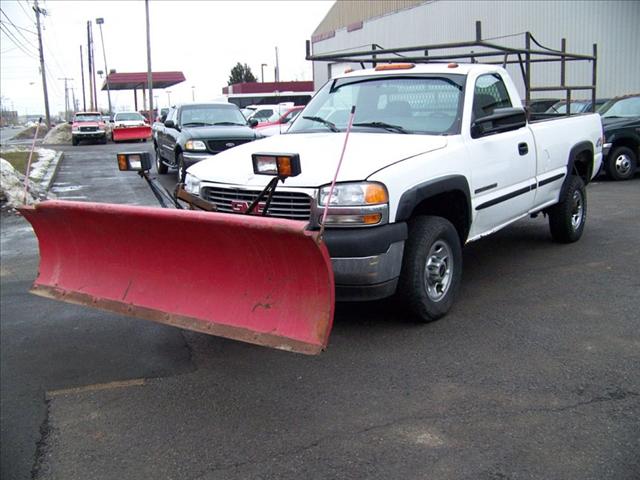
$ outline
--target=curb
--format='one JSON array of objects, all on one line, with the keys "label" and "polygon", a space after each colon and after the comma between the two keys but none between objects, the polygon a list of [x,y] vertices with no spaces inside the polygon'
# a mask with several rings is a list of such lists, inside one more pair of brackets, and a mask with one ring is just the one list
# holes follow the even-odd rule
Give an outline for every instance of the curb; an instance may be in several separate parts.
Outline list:
[{"label": "curb", "polygon": [[56,155],[49,165],[47,171],[39,183],[40,187],[45,191],[49,191],[54,181],[60,167],[61,162],[64,157],[64,152],[60,151]]}]

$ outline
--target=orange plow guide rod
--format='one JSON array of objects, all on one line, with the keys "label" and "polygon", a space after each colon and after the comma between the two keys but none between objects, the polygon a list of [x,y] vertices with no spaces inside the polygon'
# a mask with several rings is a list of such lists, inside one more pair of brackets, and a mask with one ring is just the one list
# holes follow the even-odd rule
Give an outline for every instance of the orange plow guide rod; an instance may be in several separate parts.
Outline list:
[{"label": "orange plow guide rod", "polygon": [[111,311],[205,333],[285,350],[308,354],[319,354],[327,345],[334,314],[334,281],[330,258],[325,245],[317,237],[318,233],[305,230],[306,222],[265,217],[133,206],[64,201],[45,201],[34,207],[24,207],[19,210],[33,226],[39,241],[40,269],[31,291],[41,296]]},{"label": "orange plow guide rod", "polygon": [[151,127],[147,126],[141,126],[135,127],[114,128],[112,132],[114,142],[115,141],[134,140],[147,139],[151,138],[152,134]]}]

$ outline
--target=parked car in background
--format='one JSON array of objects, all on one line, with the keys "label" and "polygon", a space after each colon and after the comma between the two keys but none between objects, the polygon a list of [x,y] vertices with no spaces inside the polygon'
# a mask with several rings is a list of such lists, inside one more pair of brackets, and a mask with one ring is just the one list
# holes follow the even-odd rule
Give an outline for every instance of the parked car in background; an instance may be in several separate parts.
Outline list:
[{"label": "parked car in background", "polygon": [[[588,113],[592,112],[592,100],[576,100],[571,102],[569,109],[571,114],[582,113]],[[567,112],[567,104],[566,100],[560,100],[547,109],[545,113],[566,114]],[[607,99],[597,99],[595,103],[595,111],[609,100]]]},{"label": "parked car in background", "polygon": [[304,108],[304,106],[297,106],[289,109],[275,121],[271,122],[266,122],[258,125],[256,128],[263,136],[270,136],[279,134],[285,132],[289,125],[295,118]]},{"label": "parked car in background", "polygon": [[257,125],[256,121],[246,120],[236,105],[231,103],[197,103],[179,105],[171,108],[163,125],[154,131],[154,145],[156,157],[156,168],[159,174],[166,174],[169,167],[177,168],[179,179],[183,180],[188,167],[204,159],[235,146],[252,141],[258,138],[263,138],[261,134],[249,127]]},{"label": "parked car in background", "polygon": [[547,98],[541,99],[531,99],[527,105],[528,110],[532,113],[543,113],[547,111],[552,106],[559,102],[559,99]]},{"label": "parked car in background", "polygon": [[626,180],[632,178],[639,167],[638,159],[640,158],[640,94],[635,94],[613,99],[608,102],[598,110],[602,118],[604,133],[603,153],[604,157],[603,168],[613,180]]},{"label": "parked car in background", "polygon": [[261,125],[278,121],[278,120],[286,111],[295,106],[291,101],[286,103],[267,105],[256,105],[253,114],[250,115],[249,119],[255,119]]},{"label": "parked car in background", "polygon": [[100,112],[77,112],[71,122],[72,128],[72,145],[77,146],[81,140],[96,140],[106,145],[107,140],[106,125]]}]

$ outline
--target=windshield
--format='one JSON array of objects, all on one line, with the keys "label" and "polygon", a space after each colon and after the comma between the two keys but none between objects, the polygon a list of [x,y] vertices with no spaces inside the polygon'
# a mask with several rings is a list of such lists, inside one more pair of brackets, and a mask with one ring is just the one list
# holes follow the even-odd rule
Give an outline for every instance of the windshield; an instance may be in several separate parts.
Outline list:
[{"label": "windshield", "polygon": [[183,126],[206,126],[222,124],[233,125],[245,125],[246,121],[242,114],[238,108],[230,108],[226,106],[219,106],[204,105],[200,106],[195,106],[183,107],[181,112],[180,123]]},{"label": "windshield", "polygon": [[297,116],[288,133],[294,133],[316,131],[344,131],[347,125],[351,106],[356,106],[353,131],[384,133],[417,133],[438,135],[459,133],[462,110],[463,93],[465,77],[461,75],[433,76],[416,76],[378,76],[341,78],[328,82],[311,101],[301,114]]},{"label": "windshield", "polygon": [[117,121],[144,121],[144,117],[141,114],[134,112],[130,113],[117,113],[114,120]]},{"label": "windshield", "polygon": [[640,117],[640,96],[636,97],[630,97],[612,101],[604,105],[598,112],[605,118],[622,117]]},{"label": "windshield", "polygon": [[102,120],[101,115],[97,114],[76,114],[74,120],[76,122],[98,122]]}]

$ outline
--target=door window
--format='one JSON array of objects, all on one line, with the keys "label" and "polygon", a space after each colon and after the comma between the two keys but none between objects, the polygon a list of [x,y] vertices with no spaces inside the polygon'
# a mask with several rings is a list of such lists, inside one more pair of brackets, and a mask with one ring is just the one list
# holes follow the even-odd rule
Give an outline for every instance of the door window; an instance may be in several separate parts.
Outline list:
[{"label": "door window", "polygon": [[495,74],[487,74],[477,78],[474,92],[473,113],[473,120],[488,116],[493,114],[496,109],[501,108],[511,108],[512,104],[503,81],[499,75]]}]

